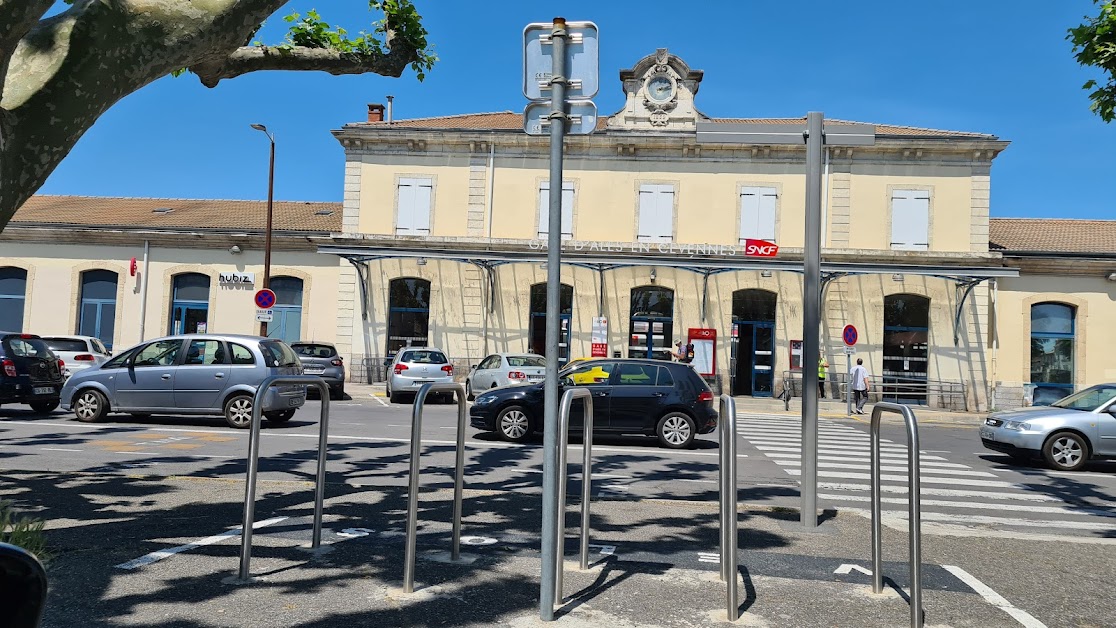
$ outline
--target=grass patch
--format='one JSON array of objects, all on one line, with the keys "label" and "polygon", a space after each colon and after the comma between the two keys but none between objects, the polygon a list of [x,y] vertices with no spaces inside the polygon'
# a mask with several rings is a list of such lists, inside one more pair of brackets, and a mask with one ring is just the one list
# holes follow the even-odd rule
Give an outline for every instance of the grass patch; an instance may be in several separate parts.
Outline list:
[{"label": "grass patch", "polygon": [[45,521],[21,516],[17,518],[13,502],[9,500],[0,500],[0,542],[16,545],[32,553],[44,563],[51,557],[46,547],[46,540],[44,532]]}]

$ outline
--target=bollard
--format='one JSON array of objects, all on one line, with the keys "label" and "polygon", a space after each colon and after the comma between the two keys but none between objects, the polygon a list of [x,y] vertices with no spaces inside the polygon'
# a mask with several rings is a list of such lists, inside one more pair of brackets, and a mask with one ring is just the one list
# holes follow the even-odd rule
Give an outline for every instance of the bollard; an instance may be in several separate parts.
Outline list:
[{"label": "bollard", "polygon": [[738,568],[737,541],[738,535],[737,494],[736,419],[735,399],[727,394],[721,394],[720,399],[720,472],[721,553],[721,579],[727,583],[726,603],[727,617],[729,621],[736,621],[738,617],[738,592],[736,578]]},{"label": "bollard", "polygon": [[458,406],[458,422],[457,429],[452,532],[452,560],[457,561],[460,556],[460,546],[463,488],[464,458],[464,438],[466,411],[465,386],[458,383],[427,383],[420,388],[415,397],[412,414],[411,455],[409,476],[408,511],[404,572],[404,593],[413,593],[417,535],[417,511],[420,474],[419,467],[421,452],[421,434],[422,414],[426,398],[430,392],[454,392]]},{"label": "bollard", "polygon": [[240,565],[238,579],[242,582],[249,582],[252,539],[255,511],[255,499],[259,460],[259,446],[263,401],[268,389],[276,385],[299,384],[317,387],[320,392],[321,400],[320,427],[312,536],[312,548],[320,547],[324,499],[329,410],[329,390],[327,384],[319,376],[299,375],[297,376],[272,376],[264,380],[257,389],[253,401],[246,484]]},{"label": "bollard", "polygon": [[591,460],[593,417],[593,405],[591,391],[586,388],[571,388],[566,390],[561,399],[559,414],[559,454],[558,465],[559,475],[556,541],[557,545],[557,568],[555,572],[555,599],[560,604],[563,599],[565,508],[568,473],[568,443],[569,417],[574,399],[583,399],[585,408],[583,430],[583,469],[580,540],[580,569],[584,570],[588,568],[588,550],[590,519],[591,479]]},{"label": "bollard", "polygon": [[881,402],[875,405],[871,417],[871,471],[872,525],[871,529],[873,588],[874,593],[881,593],[883,587],[882,564],[882,520],[880,438],[879,434],[881,417],[884,412],[902,414],[906,425],[908,450],[909,539],[911,592],[910,597],[910,624],[912,628],[918,628],[923,625],[922,602],[921,525],[920,502],[920,458],[917,422],[913,411],[907,406],[893,403]]}]

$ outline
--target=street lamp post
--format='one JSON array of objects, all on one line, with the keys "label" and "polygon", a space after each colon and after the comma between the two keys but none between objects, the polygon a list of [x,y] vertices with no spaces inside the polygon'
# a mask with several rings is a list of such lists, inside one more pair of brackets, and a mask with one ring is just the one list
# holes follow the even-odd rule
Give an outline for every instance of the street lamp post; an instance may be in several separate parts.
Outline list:
[{"label": "street lamp post", "polygon": [[[275,142],[274,137],[263,124],[250,124],[251,128],[263,132],[268,138],[270,142],[267,211],[265,237],[263,288],[269,288],[272,240],[273,206],[274,173],[275,157]],[[267,337],[268,333],[268,322],[264,321],[260,325],[260,336]]]}]

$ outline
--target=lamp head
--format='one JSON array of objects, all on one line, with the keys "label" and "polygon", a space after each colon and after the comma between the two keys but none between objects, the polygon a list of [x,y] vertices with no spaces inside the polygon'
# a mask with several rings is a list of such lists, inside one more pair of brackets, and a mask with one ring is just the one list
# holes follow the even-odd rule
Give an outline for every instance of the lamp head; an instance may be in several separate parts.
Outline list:
[{"label": "lamp head", "polygon": [[253,123],[254,124],[250,124],[251,128],[267,133],[267,129],[265,125]]}]

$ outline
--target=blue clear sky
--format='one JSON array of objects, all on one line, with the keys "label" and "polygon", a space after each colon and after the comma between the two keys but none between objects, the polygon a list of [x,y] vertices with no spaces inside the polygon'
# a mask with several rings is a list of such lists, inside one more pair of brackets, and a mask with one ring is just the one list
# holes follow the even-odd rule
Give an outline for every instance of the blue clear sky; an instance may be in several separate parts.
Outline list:
[{"label": "blue clear sky", "polygon": [[[990,133],[1013,143],[993,164],[992,214],[1001,217],[1116,218],[1113,190],[1116,124],[1105,124],[1090,112],[1082,83],[1100,73],[1077,66],[1064,33],[1096,8],[1090,0],[1000,2],[942,1],[768,2],[737,0],[714,2],[491,1],[482,3],[416,0],[441,61],[421,84],[410,71],[398,80],[374,75],[335,77],[319,73],[276,72],[247,75],[207,89],[192,75],[162,79],[121,101],[91,129],[40,191],[57,194],[243,199],[266,199],[266,139],[248,124],[264,123],[277,135],[276,199],[338,201],[342,198],[343,151],[328,131],[365,118],[366,104],[394,94],[396,118],[521,109],[521,41],[523,25],[560,15],[570,20],[593,20],[600,27],[602,89],[596,100],[601,113],[614,113],[624,102],[617,72],[663,46],[706,73],[696,104],[713,117],[793,117],[815,109],[833,118]],[[278,16],[319,6],[326,20],[357,32],[373,19],[362,0],[292,1]],[[275,16],[260,34],[267,43],[278,43],[286,24]]]}]

